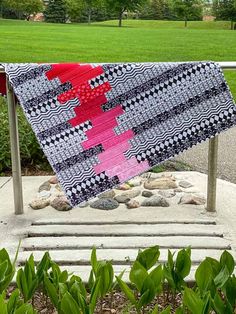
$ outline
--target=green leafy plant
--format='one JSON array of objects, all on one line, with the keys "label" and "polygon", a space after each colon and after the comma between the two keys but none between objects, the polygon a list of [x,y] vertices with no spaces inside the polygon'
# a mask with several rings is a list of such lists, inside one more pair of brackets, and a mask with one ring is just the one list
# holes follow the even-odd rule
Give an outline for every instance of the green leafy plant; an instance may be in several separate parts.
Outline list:
[{"label": "green leafy plant", "polygon": [[143,251],[140,250],[136,259],[131,268],[130,274],[129,278],[131,283],[135,286],[136,291],[137,289],[138,294],[131,290],[131,289],[121,278],[117,277],[118,283],[121,289],[132,304],[136,309],[138,313],[141,313],[141,310],[145,308],[155,297],[159,293],[162,291],[162,273],[163,275],[162,265],[159,265],[151,269],[157,262],[160,254],[158,246],[154,246]]}]

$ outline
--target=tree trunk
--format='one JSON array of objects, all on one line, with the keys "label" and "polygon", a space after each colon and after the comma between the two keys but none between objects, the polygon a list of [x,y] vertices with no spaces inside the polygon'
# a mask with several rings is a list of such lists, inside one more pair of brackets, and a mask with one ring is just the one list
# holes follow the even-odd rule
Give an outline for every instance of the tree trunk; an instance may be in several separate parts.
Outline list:
[{"label": "tree trunk", "polygon": [[185,29],[187,26],[187,17],[185,17]]},{"label": "tree trunk", "polygon": [[91,22],[91,10],[89,7],[88,12],[88,23],[90,26]]},{"label": "tree trunk", "polygon": [[122,20],[123,12],[122,10],[119,14],[119,22],[118,26],[121,27],[122,27]]}]

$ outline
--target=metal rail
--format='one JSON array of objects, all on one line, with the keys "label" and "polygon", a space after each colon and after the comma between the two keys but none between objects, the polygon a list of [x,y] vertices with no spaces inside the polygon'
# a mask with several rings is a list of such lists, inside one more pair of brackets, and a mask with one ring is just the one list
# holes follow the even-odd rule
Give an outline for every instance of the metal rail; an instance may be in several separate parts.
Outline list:
[{"label": "metal rail", "polygon": [[[22,180],[21,173],[20,158],[17,117],[15,100],[14,96],[13,91],[7,78],[7,97],[9,117],[10,138],[11,146],[12,173],[13,179],[14,203],[16,215],[24,213],[23,206]],[[216,194],[217,172],[218,145],[218,136],[216,136],[209,140],[208,161],[208,172],[207,195],[207,203],[206,210],[210,212],[216,211]],[[219,62],[219,64],[223,70],[236,70],[236,62]],[[0,73],[4,73],[4,68],[0,65]]]}]

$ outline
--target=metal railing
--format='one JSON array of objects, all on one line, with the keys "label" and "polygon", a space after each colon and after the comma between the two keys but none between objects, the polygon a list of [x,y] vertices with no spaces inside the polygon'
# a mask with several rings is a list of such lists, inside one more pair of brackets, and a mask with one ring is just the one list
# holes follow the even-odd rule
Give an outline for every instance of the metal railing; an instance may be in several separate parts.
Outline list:
[{"label": "metal railing", "polygon": [[[16,106],[15,99],[12,87],[7,78],[7,98],[9,119],[10,135],[11,150],[12,170],[14,199],[15,215],[24,214],[23,200],[22,185],[21,169],[20,158],[19,139],[18,132],[18,124],[16,110]],[[208,159],[208,172],[207,195],[207,201],[206,210],[210,212],[216,212],[216,194],[217,172],[218,146],[218,135],[209,140]],[[236,70],[236,62],[218,62],[223,70]],[[4,73],[4,68],[0,66],[0,73]]]}]

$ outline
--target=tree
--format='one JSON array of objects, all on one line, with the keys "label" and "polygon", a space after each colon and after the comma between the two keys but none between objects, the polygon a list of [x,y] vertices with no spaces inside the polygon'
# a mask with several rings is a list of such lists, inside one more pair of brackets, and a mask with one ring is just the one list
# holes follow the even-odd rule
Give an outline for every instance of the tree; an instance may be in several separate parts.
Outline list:
[{"label": "tree", "polygon": [[236,0],[214,0],[213,3],[213,13],[219,21],[220,20],[227,20],[231,21],[231,27],[232,31],[234,28],[234,24],[236,21]]},{"label": "tree", "polygon": [[46,22],[55,23],[65,23],[66,21],[66,5],[64,0],[49,0],[49,2],[44,12],[45,20]]},{"label": "tree", "polygon": [[2,7],[15,13],[18,18],[23,18],[21,17],[32,15],[30,14],[35,14],[42,11],[43,9],[43,4],[42,0],[24,0],[18,1],[20,0],[2,0]]},{"label": "tree", "polygon": [[201,0],[173,0],[173,8],[176,15],[178,19],[184,19],[185,23],[185,27],[187,27],[187,22],[190,20],[198,20],[202,18],[202,12],[203,8]]},{"label": "tree", "polygon": [[122,18],[125,11],[131,11],[133,12],[139,8],[145,1],[146,0],[107,0],[108,6],[109,6],[111,11],[118,16],[119,23],[119,27],[123,26],[122,25]]}]

